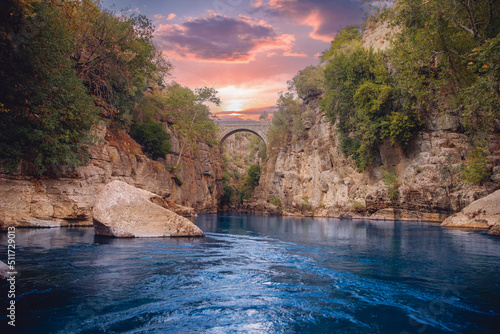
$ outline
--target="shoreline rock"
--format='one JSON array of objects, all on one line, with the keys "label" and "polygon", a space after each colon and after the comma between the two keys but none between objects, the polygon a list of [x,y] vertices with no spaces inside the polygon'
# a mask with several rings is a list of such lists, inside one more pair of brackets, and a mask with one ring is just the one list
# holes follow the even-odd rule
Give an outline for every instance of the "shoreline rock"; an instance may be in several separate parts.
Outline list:
[{"label": "shoreline rock", "polygon": [[9,271],[9,266],[3,262],[1,260],[0,262],[0,279],[8,279],[17,274]]},{"label": "shoreline rock", "polygon": [[452,227],[482,229],[490,229],[489,234],[500,235],[500,189],[491,194],[475,201],[470,204],[461,211],[452,215],[443,221],[441,226]]},{"label": "shoreline rock", "polygon": [[197,237],[205,236],[203,232],[187,218],[181,216],[158,204],[163,202],[162,198],[150,192],[135,187],[121,181],[114,181],[107,184],[102,192],[97,195],[96,202],[93,211],[93,222],[96,235],[119,237]]}]

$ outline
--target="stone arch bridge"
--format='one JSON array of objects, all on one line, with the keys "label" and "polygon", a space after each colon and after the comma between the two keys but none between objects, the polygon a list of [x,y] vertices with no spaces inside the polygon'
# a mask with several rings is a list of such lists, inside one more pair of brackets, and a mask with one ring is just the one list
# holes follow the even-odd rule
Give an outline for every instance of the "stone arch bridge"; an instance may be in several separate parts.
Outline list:
[{"label": "stone arch bridge", "polygon": [[220,144],[229,136],[238,132],[249,132],[254,134],[258,136],[263,140],[267,147],[268,144],[267,135],[270,127],[270,123],[262,122],[247,120],[234,120],[229,121],[217,121],[219,127],[218,138]]}]

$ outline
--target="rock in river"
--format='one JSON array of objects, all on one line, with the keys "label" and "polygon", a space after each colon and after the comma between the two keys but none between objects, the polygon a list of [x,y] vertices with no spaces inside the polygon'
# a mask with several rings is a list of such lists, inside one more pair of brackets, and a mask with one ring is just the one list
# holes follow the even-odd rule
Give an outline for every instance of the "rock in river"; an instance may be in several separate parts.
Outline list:
[{"label": "rock in river", "polygon": [[500,235],[500,190],[497,191],[487,196],[473,202],[461,211],[447,218],[442,224],[441,226],[471,228],[482,228],[487,229],[491,228],[490,234],[496,234]]},{"label": "rock in river", "polygon": [[117,237],[172,237],[195,236],[204,236],[203,232],[189,220],[155,203],[161,203],[164,199],[152,193],[135,187],[120,181],[113,181],[105,186],[104,190],[98,195],[96,201],[93,211],[93,222],[96,235],[112,236]]},{"label": "rock in river", "polygon": [[16,274],[9,271],[9,266],[3,262],[1,260],[0,262],[0,279],[7,279],[15,275]]}]

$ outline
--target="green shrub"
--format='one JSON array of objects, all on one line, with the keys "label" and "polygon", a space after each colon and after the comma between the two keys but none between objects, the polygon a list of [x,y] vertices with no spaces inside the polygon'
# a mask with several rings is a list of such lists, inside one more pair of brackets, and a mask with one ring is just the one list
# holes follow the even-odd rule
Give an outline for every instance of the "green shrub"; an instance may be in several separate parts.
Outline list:
[{"label": "green shrub", "polygon": [[301,207],[302,211],[304,211],[313,212],[313,208],[311,204],[309,202],[309,197],[307,196],[303,196],[302,198]]},{"label": "green shrub", "polygon": [[274,198],[269,202],[273,205],[276,206],[281,206],[281,201],[279,197],[276,197]]},{"label": "green shrub", "polygon": [[356,202],[353,203],[352,208],[355,212],[360,213],[362,213],[366,211],[366,206],[361,203],[356,201]]},{"label": "green shrub", "polygon": [[386,171],[384,174],[384,181],[386,185],[388,188],[389,197],[394,205],[395,204],[399,198],[399,177],[396,171],[392,171],[390,172]]},{"label": "green shrub", "polygon": [[260,177],[261,171],[261,167],[258,165],[251,165],[248,169],[243,181],[243,186],[242,184],[240,195],[240,200],[241,202],[246,199],[249,199],[252,195],[254,189],[258,184]]},{"label": "green shrub", "polygon": [[480,185],[484,184],[489,178],[490,174],[490,169],[487,164],[488,162],[487,156],[481,147],[478,147],[466,158],[467,164],[462,166],[461,171],[462,180],[466,183]]},{"label": "green shrub", "polygon": [[131,130],[131,137],[141,145],[144,153],[153,159],[164,158],[167,153],[168,155],[171,151],[169,142],[170,136],[164,129],[161,123],[158,123],[152,120],[147,121],[149,122],[134,124]]}]

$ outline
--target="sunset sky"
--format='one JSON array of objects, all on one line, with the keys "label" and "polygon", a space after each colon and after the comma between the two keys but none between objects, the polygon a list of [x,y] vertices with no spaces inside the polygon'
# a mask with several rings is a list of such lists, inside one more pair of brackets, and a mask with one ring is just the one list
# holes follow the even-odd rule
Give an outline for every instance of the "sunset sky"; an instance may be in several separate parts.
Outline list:
[{"label": "sunset sky", "polygon": [[213,87],[218,91],[223,103],[220,107],[211,106],[212,111],[222,117],[229,114],[256,119],[264,110],[272,111],[278,97],[278,92],[287,90],[287,82],[302,68],[319,63],[318,55],[329,47],[330,42],[338,31],[348,25],[361,23],[361,0],[181,0],[103,0],[103,7],[117,10],[124,9],[145,15],[151,19],[155,27],[155,43],[173,63],[175,69],[171,79],[192,89],[205,86]]}]

